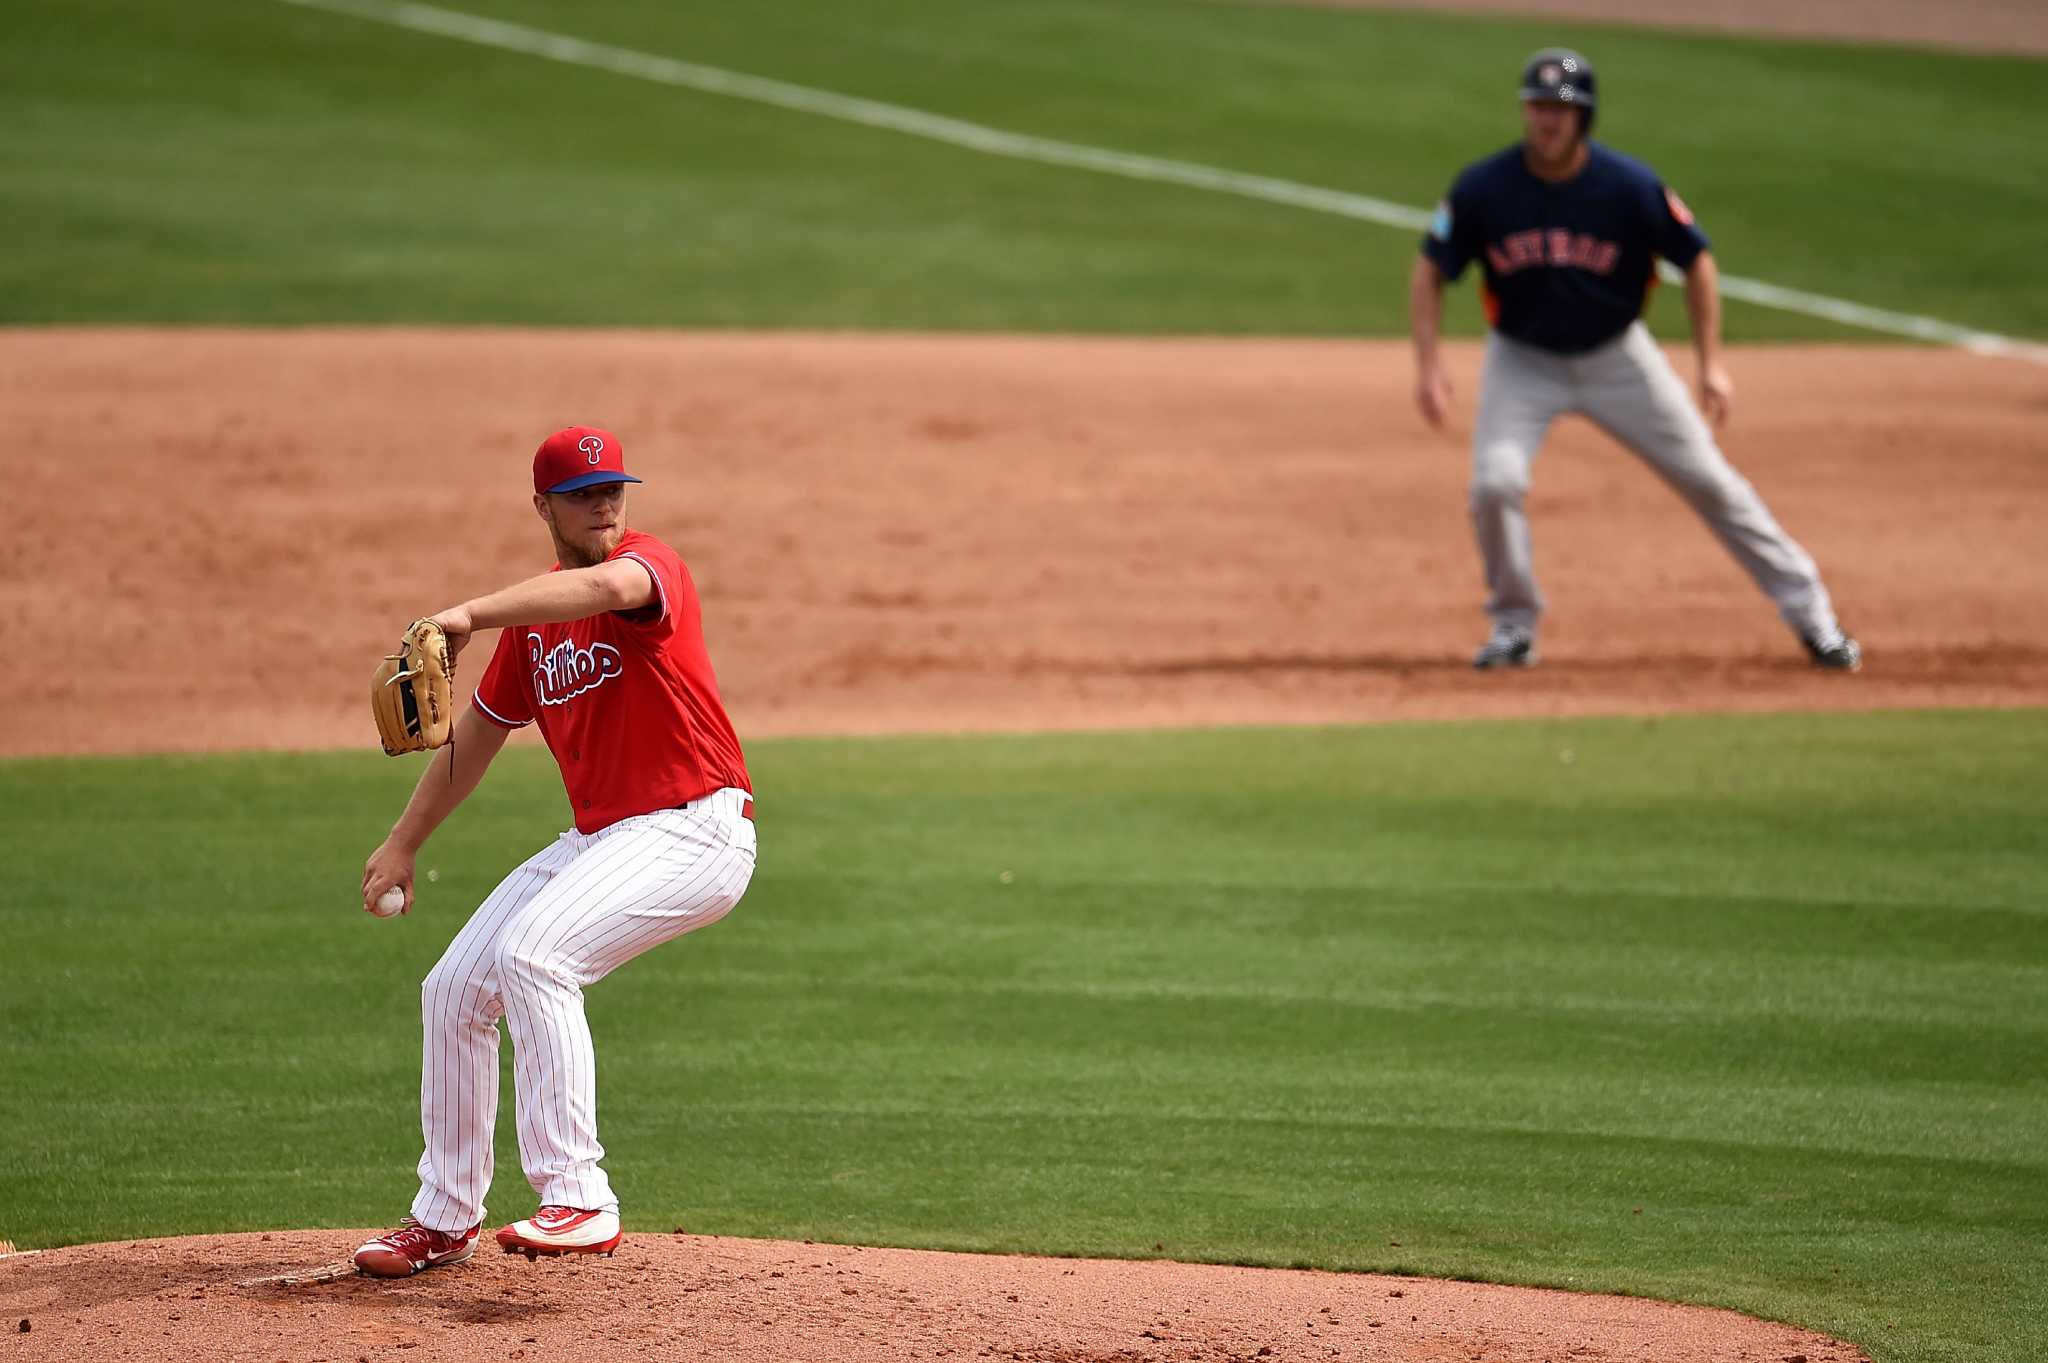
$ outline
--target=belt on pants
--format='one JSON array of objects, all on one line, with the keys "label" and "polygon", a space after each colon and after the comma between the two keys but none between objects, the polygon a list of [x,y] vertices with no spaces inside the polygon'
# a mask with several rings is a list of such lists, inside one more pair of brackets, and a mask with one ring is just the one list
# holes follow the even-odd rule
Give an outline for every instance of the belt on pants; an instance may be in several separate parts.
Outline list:
[{"label": "belt on pants", "polygon": [[[741,809],[741,816],[749,821],[754,821],[754,802],[750,797],[743,801]],[[695,801],[681,803],[671,808],[687,811],[705,804],[712,798],[707,796]]]}]

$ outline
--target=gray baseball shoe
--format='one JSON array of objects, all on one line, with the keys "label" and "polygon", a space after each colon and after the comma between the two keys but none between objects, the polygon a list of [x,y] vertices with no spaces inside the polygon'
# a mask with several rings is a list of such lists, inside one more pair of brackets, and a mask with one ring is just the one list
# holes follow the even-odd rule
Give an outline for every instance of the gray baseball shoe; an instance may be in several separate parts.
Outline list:
[{"label": "gray baseball shoe", "polygon": [[1473,666],[1481,670],[1506,667],[1530,667],[1538,661],[1534,632],[1526,628],[1502,624],[1496,625],[1491,635],[1474,657]]},{"label": "gray baseball shoe", "polygon": [[1837,628],[1827,634],[1803,636],[1802,641],[1815,665],[1825,669],[1852,672],[1860,671],[1863,659],[1862,651],[1857,641]]}]

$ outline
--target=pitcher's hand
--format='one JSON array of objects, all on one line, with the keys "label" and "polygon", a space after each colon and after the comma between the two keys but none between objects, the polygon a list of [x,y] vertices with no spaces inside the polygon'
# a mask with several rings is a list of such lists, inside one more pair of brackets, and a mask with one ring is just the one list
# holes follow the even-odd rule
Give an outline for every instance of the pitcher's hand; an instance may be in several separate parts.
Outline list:
[{"label": "pitcher's hand", "polygon": [[415,854],[387,841],[376,849],[366,862],[362,885],[362,898],[365,911],[371,912],[378,900],[390,887],[397,886],[403,888],[406,895],[405,912],[409,912],[412,900],[412,887],[415,871]]}]

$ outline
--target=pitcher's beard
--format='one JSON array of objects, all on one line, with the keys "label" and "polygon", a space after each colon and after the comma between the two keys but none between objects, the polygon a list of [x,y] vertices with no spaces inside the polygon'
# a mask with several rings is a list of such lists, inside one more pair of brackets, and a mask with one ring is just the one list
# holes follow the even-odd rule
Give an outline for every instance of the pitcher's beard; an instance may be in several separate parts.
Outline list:
[{"label": "pitcher's beard", "polygon": [[611,536],[594,536],[580,543],[573,543],[558,535],[554,536],[558,560],[566,570],[591,567],[605,561],[623,538],[623,528],[616,533]]}]

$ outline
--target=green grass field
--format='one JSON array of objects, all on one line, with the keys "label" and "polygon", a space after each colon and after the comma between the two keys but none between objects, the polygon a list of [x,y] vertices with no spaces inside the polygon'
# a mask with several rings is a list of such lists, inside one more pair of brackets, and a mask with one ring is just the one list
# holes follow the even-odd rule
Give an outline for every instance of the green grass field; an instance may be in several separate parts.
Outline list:
[{"label": "green grass field", "polygon": [[[730,920],[636,962],[592,991],[607,1141],[630,1227],[908,1245],[1372,1268],[1614,1290],[1721,1304],[1843,1334],[1884,1360],[2038,1360],[2048,1348],[2048,871],[2040,822],[2048,711],[1467,724],[1434,727],[760,743],[754,753],[764,851],[756,887]],[[32,1245],[203,1230],[380,1224],[404,1208],[416,1153],[417,981],[494,878],[556,831],[563,798],[544,752],[515,750],[421,859],[442,873],[411,918],[378,924],[352,906],[359,871],[418,768],[368,754],[0,763],[10,827],[0,1017],[9,1116],[0,1135],[1,1234]],[[527,1207],[506,1115],[494,1214]]]},{"label": "green grass field", "polygon": [[[763,871],[731,920],[637,962],[592,992],[609,1144],[630,1227],[924,1246],[1367,1268],[1621,1291],[1730,1306],[1848,1336],[1884,1363],[2048,1357],[2048,711],[761,743]],[[1243,199],[983,156],[893,134],[441,40],[271,0],[15,0],[0,53],[1,324],[414,322],[1346,335],[1401,333],[1413,234]],[[1040,136],[1431,205],[1459,165],[1513,139],[1512,81],[1530,49],[1573,41],[1600,65],[1605,135],[1659,167],[1695,205],[1729,272],[2024,336],[2048,337],[2039,225],[2048,218],[2048,62],[1603,27],[1173,0],[867,0],[859,5],[452,0],[467,11]],[[421,860],[442,872],[410,919],[378,924],[353,909],[353,886],[417,768],[357,754],[0,762],[9,827],[0,897],[0,1235],[30,1246],[207,1230],[384,1224],[405,1206],[416,1152],[417,981],[495,877],[555,833],[563,803],[544,753],[517,750]],[[1864,337],[1814,320],[1731,303],[1733,339]],[[527,1209],[506,1116],[494,1213]],[[1478,330],[1471,290],[1458,290],[1452,329]],[[1678,299],[1652,317],[1680,335]]]},{"label": "green grass field", "polygon": [[[267,0],[17,0],[0,54],[0,201],[11,248],[0,259],[0,322],[408,322],[957,328],[1030,331],[1363,334],[1401,332],[1413,234],[1220,195],[992,158],[899,135],[481,48]],[[1595,26],[1168,0],[878,0],[846,7],[796,0],[650,5],[633,0],[463,0],[455,8],[1042,136],[1262,173],[1429,207],[1459,166],[1518,135],[1512,85],[1529,50],[1565,38],[1587,49],[1603,74],[1603,132],[1663,170],[1700,212],[1728,271],[2021,335],[2048,336],[2048,281],[2037,248],[2048,205],[2048,62],[1811,43],[1770,43]],[[1868,335],[1734,303],[1727,328],[1736,339]],[[1459,289],[1452,322],[1468,334],[1480,324],[1470,289]],[[1663,298],[1652,315],[1667,336],[1683,333],[1677,299]]]}]

